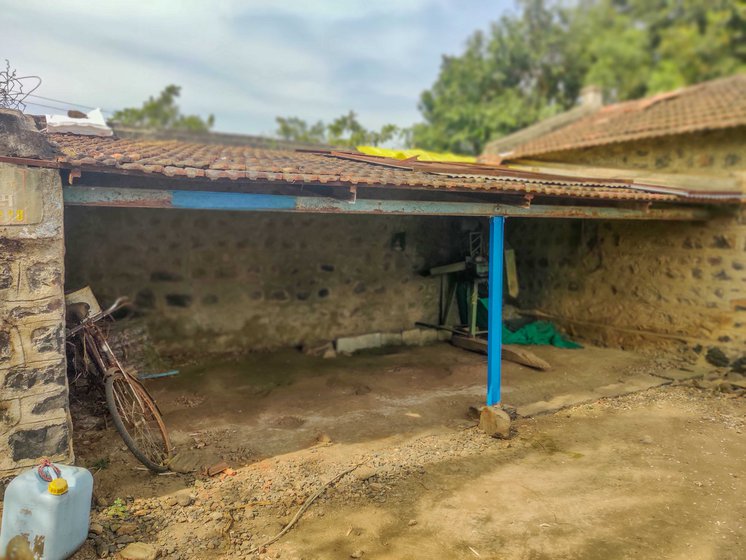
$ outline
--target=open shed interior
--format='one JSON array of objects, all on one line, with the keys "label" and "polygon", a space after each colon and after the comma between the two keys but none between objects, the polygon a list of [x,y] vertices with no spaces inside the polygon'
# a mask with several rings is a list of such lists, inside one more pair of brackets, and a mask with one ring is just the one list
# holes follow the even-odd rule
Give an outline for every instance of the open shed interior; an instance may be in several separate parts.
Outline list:
[{"label": "open shed interior", "polygon": [[[468,423],[469,408],[482,404],[484,397],[486,358],[433,337],[391,342],[354,354],[325,359],[306,350],[346,336],[413,331],[418,323],[437,323],[442,294],[440,278],[429,274],[431,268],[461,260],[469,252],[469,233],[487,232],[488,220],[474,217],[319,215],[139,208],[66,207],[66,290],[89,285],[104,304],[123,294],[135,301],[134,311],[116,325],[136,340],[123,348],[142,369],[179,369],[177,376],[148,380],[178,447],[191,449],[185,469],[227,458],[238,464],[308,447],[326,438],[352,443],[421,431],[459,429]],[[507,221],[506,244],[515,252],[520,293],[514,298],[504,291],[507,318],[552,320],[584,348],[527,347],[552,367],[543,372],[503,360],[503,403],[526,417],[573,404],[650,388],[695,375],[699,336],[703,345],[708,337],[678,318],[703,309],[684,276],[697,274],[685,266],[698,261],[697,250],[681,246],[661,257],[660,244],[681,245],[687,238],[709,246],[720,242],[700,224],[617,222],[596,220],[513,218]],[[106,441],[90,441],[84,452],[92,456],[105,449]],[[453,308],[449,321],[459,323],[458,309]],[[140,355],[145,347],[154,350],[158,357]]]},{"label": "open shed interior", "polygon": [[101,208],[69,207],[66,212],[66,282],[68,290],[90,285],[96,295],[107,301],[126,294],[134,300],[138,316],[145,322],[158,349],[165,355],[188,354],[195,357],[234,352],[264,350],[316,344],[344,336],[411,329],[417,321],[436,323],[439,293],[437,280],[425,276],[430,267],[464,258],[469,231],[482,229],[487,221],[473,218],[291,214],[131,208]]},{"label": "open shed interior", "polygon": [[[144,381],[158,398],[177,447],[199,449],[191,434],[234,429],[239,441],[260,441],[251,457],[273,454],[272,435],[300,446],[317,437],[386,437],[392,430],[425,429],[465,420],[470,406],[501,402],[517,414],[527,416],[696,375],[697,359],[736,361],[744,340],[742,285],[745,237],[739,190],[698,191],[664,178],[568,175],[563,168],[551,173],[533,168],[400,160],[332,150],[293,152],[242,147],[48,134],[42,151],[3,157],[1,171],[34,202],[19,229],[6,228],[4,243],[18,254],[20,264],[7,269],[10,358],[4,360],[16,386],[6,400],[18,421],[12,436],[13,456],[2,465],[5,473],[29,465],[42,454],[60,459],[72,456],[71,433],[85,434],[76,393],[77,371],[70,367],[72,427],[65,379],[64,294],[89,285],[104,306],[123,294],[135,304],[112,328],[117,348],[141,374],[170,374]],[[585,348],[528,347],[545,372],[501,360],[517,354],[500,341],[503,319],[508,330],[534,319],[549,321]],[[446,344],[454,326],[491,334],[478,345],[487,357]],[[445,274],[468,275],[472,290],[446,290]],[[459,302],[444,313],[444,298]],[[24,134],[38,141],[38,131],[24,129]],[[82,436],[79,451],[94,440]],[[45,448],[35,444],[44,432]],[[303,434],[295,439],[282,430]],[[387,417],[407,419],[390,424]]]}]

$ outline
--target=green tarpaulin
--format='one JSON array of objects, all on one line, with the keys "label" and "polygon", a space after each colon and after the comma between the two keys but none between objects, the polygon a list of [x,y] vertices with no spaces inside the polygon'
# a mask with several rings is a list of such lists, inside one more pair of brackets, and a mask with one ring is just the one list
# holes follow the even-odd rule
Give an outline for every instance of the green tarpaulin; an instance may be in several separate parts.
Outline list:
[{"label": "green tarpaulin", "polygon": [[580,344],[574,342],[566,339],[563,336],[552,323],[543,321],[535,321],[524,326],[513,332],[503,325],[502,330],[502,344],[532,345],[552,345],[557,347],[573,349],[582,348]]},{"label": "green tarpaulin", "polygon": [[[526,324],[513,332],[504,325],[502,327],[502,344],[532,345],[551,345],[562,348],[575,349],[583,347],[579,344],[567,339],[561,334],[553,323],[542,321],[537,321]],[[477,313],[477,324],[482,329],[487,329],[487,320],[488,298],[480,298]]]}]

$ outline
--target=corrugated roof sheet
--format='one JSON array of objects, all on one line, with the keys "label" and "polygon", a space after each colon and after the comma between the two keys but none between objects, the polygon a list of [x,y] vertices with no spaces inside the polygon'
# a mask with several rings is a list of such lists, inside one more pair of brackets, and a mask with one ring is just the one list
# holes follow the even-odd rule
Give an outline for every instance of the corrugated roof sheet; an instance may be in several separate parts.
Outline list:
[{"label": "corrugated roof sheet", "polygon": [[97,171],[218,180],[322,184],[337,186],[376,186],[477,191],[511,194],[526,194],[591,199],[650,201],[675,201],[681,199],[674,195],[648,192],[619,181],[592,181],[532,173],[518,173],[497,167],[465,164],[444,164],[433,162],[413,162],[368,156],[351,152],[316,151],[312,152],[276,150],[247,147],[195,144],[176,141],[153,141],[105,138],[52,133],[49,138],[60,152],[55,164],[68,168],[80,168],[85,171]]},{"label": "corrugated roof sheet", "polygon": [[[564,127],[518,146],[508,153],[503,155],[503,159],[515,159],[532,157],[537,155],[654,137],[746,125],[746,74],[739,74],[734,76],[702,83],[682,89],[642,99],[605,106],[594,113]],[[485,153],[485,158],[489,159],[490,155]]]}]

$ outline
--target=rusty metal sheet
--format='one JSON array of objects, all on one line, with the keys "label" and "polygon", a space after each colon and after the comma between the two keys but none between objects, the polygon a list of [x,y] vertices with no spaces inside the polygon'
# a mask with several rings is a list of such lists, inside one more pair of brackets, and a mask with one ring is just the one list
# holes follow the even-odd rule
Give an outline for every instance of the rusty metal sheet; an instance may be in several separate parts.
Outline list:
[{"label": "rusty metal sheet", "polygon": [[453,202],[433,201],[357,199],[353,201],[326,197],[281,195],[237,192],[193,191],[119,188],[109,187],[71,186],[63,189],[65,205],[166,208],[209,210],[289,212],[310,213],[452,216],[500,216],[558,218],[646,220],[704,220],[710,216],[706,210],[692,206],[684,207],[651,208],[647,205],[641,205],[636,208],[616,208],[593,206],[540,205],[518,206],[485,202]]},{"label": "rusty metal sheet", "polygon": [[608,182],[527,172],[482,165],[455,165],[380,158],[342,151],[287,151],[250,147],[194,144],[186,142],[108,138],[52,133],[48,138],[57,146],[58,154],[55,162],[39,161],[40,166],[56,165],[66,169],[79,168],[85,173],[93,171],[145,176],[160,176],[185,180],[196,179],[234,182],[238,185],[258,182],[349,187],[355,186],[477,192],[496,194],[533,195],[570,199],[657,202],[672,202],[682,199],[676,193],[648,192],[619,181]]}]

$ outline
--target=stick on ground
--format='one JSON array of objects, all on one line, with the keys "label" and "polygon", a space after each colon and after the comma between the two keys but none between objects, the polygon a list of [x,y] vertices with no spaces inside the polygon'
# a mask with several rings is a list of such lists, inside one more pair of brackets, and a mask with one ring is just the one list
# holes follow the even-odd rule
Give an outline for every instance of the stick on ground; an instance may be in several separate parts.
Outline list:
[{"label": "stick on ground", "polygon": [[284,536],[299,520],[304,513],[312,504],[318,498],[330,487],[340,480],[346,475],[352,472],[365,463],[365,460],[337,475],[325,484],[315,493],[304,502],[290,522],[276,535],[267,541],[249,550],[248,554],[252,554],[272,544]]}]

